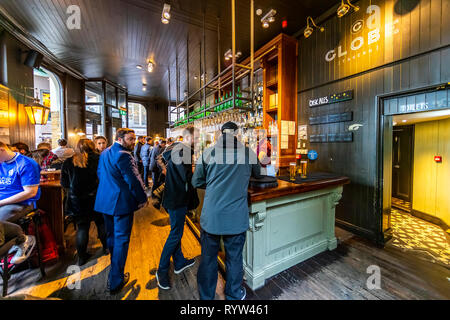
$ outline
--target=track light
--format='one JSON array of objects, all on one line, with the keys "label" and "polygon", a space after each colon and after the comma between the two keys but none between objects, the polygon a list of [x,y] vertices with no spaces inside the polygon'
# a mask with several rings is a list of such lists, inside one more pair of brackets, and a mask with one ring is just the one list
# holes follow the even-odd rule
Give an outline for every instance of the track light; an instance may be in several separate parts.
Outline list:
[{"label": "track light", "polygon": [[347,3],[344,3],[344,0],[341,0],[341,3],[337,10],[337,16],[340,18],[346,15],[350,10],[352,7],[355,12],[359,10],[359,7],[354,5],[350,3],[350,0],[346,0]]},{"label": "track light", "polygon": [[136,65],[136,68],[141,70],[142,69],[143,69],[142,65]]},{"label": "track light", "polygon": [[[321,32],[325,31],[323,27],[319,27],[317,26],[312,18],[313,17],[308,16],[307,19],[307,26],[304,31],[304,35],[306,39],[307,38],[313,33],[314,29],[314,28],[319,29],[320,29]],[[308,23],[311,21],[312,26]]]},{"label": "track light", "polygon": [[[226,53],[224,54],[225,58],[226,61],[230,60],[232,57],[232,49],[228,49]],[[239,50],[238,53],[237,51],[235,55],[237,59],[238,58],[242,55],[242,54],[241,50],[240,52]]]},{"label": "track light", "polygon": [[165,3],[163,9],[162,13],[161,20],[163,24],[168,24],[171,17],[170,11],[171,7],[170,5]]},{"label": "track light", "polygon": [[151,72],[149,73],[153,72],[154,68],[154,63],[150,61],[148,63],[148,72]]},{"label": "track light", "polygon": [[141,84],[143,85],[142,90],[144,91],[148,90],[147,89],[146,85],[147,87],[146,83]]},{"label": "track light", "polygon": [[263,28],[267,28],[269,27],[269,23],[271,23],[275,21],[275,16],[277,12],[276,10],[272,9],[268,12],[268,13],[261,18],[261,21]]}]

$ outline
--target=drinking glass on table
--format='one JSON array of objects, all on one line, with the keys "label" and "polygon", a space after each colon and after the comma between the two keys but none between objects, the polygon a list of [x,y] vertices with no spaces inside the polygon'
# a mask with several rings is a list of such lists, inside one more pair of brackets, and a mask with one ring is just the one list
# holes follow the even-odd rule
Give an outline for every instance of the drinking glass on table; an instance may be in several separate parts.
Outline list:
[{"label": "drinking glass on table", "polygon": [[303,179],[307,178],[307,160],[302,160],[301,163],[301,178]]},{"label": "drinking glass on table", "polygon": [[296,179],[296,164],[295,162],[291,162],[290,165],[290,181],[295,181]]}]

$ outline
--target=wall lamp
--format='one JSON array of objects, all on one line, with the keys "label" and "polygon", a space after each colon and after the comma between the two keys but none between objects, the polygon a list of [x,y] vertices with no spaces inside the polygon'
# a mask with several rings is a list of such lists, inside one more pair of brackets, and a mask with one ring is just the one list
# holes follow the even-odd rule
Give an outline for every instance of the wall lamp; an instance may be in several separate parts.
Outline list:
[{"label": "wall lamp", "polygon": [[[319,29],[320,29],[321,33],[322,31],[323,33],[324,29],[325,28],[317,26],[314,21],[312,17],[308,16],[307,19],[307,26],[304,31],[304,35],[306,39],[307,38],[313,33],[314,29],[314,28]],[[311,21],[312,27],[311,26],[309,22]]]},{"label": "wall lamp", "polygon": [[261,18],[261,21],[263,28],[268,28],[270,23],[274,22],[275,20],[275,16],[277,12],[276,10],[272,9],[269,12]]},{"label": "wall lamp", "polygon": [[163,9],[161,18],[161,22],[164,24],[168,24],[170,20],[171,17],[170,12],[170,8],[171,8],[170,4],[166,4],[165,2]]},{"label": "wall lamp", "polygon": [[347,14],[350,11],[351,7],[355,12],[359,10],[359,7],[354,5],[350,3],[350,0],[346,0],[346,3],[344,3],[344,0],[341,0],[341,3],[337,10],[337,15],[340,19],[341,18]]},{"label": "wall lamp", "polygon": [[35,99],[33,103],[32,104],[28,104],[24,106],[26,113],[31,123],[35,125],[46,125],[47,123],[50,111],[50,108],[40,104],[38,99]]}]

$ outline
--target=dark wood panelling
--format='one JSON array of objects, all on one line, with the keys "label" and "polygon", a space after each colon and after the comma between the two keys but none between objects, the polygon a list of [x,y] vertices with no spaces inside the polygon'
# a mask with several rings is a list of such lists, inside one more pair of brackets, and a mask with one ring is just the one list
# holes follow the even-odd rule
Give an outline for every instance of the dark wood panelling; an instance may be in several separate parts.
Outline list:
[{"label": "dark wood panelling", "polygon": [[[321,33],[316,31],[310,38],[299,40],[299,124],[308,124],[309,117],[352,111],[354,115],[354,122],[309,126],[309,134],[324,134],[348,131],[350,125],[357,124],[362,126],[354,132],[354,142],[344,144],[320,143],[310,143],[309,149],[315,149],[319,154],[319,159],[310,166],[312,170],[332,172],[350,177],[351,183],[345,187],[343,199],[337,208],[336,217],[342,225],[374,239],[380,237],[381,227],[377,188],[378,175],[377,150],[377,129],[378,123],[377,96],[425,87],[450,81],[450,72],[448,66],[450,64],[449,29],[441,11],[449,7],[450,0],[422,1],[411,11],[407,12],[407,1],[370,1],[380,6],[382,10],[394,10],[393,19],[398,19],[399,33],[381,44],[376,52],[371,54],[369,59],[358,60],[351,58],[351,64],[339,63],[337,58],[329,64],[324,58],[326,51],[347,42],[347,50],[353,37],[350,32],[351,21],[359,20],[364,13],[369,1],[359,1],[362,13],[354,13],[342,19],[334,18],[326,22],[325,27],[333,30],[331,37],[327,32]],[[354,100],[313,108],[307,106],[310,98],[337,93],[350,89],[354,89]],[[388,65],[368,72],[361,72],[384,64]],[[436,49],[428,53],[411,56]],[[342,76],[347,78],[337,82]]]}]

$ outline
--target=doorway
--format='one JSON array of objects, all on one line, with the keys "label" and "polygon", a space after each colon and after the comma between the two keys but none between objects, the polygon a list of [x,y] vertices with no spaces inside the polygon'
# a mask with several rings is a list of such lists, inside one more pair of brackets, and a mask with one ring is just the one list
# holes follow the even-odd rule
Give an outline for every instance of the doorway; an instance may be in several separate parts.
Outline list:
[{"label": "doorway", "polygon": [[[446,107],[438,108],[439,104],[424,104],[425,108],[417,109],[417,103],[427,99],[420,99],[427,96],[427,92],[420,93],[415,95],[394,97],[383,102],[386,114],[381,116],[381,121],[383,137],[382,149],[383,161],[381,165],[383,169],[382,174],[384,182],[382,193],[383,216],[388,218],[383,220],[384,233],[389,235],[389,239],[384,245],[411,252],[416,257],[450,267],[450,200],[446,190],[450,189],[450,183],[448,178],[450,174],[450,107],[447,101],[447,90],[444,90]],[[395,99],[395,105],[392,109],[390,99]],[[434,98],[438,95],[434,92]],[[404,103],[405,107],[400,106]]]}]

